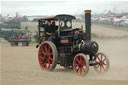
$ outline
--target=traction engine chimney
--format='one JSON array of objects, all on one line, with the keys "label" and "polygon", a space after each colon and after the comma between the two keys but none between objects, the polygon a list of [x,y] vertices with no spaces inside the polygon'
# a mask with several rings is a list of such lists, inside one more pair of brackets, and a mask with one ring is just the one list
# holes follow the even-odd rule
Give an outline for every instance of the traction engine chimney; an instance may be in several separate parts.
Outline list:
[{"label": "traction engine chimney", "polygon": [[86,36],[86,40],[91,40],[91,10],[86,10],[84,11],[85,13],[85,24]]}]

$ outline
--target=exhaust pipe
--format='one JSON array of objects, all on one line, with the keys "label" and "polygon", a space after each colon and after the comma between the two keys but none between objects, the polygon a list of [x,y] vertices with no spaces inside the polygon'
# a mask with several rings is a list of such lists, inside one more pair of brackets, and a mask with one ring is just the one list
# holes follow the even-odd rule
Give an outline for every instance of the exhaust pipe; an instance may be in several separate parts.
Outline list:
[{"label": "exhaust pipe", "polygon": [[84,11],[85,13],[85,24],[86,36],[85,35],[86,39],[87,40],[91,40],[91,10],[86,10]]}]

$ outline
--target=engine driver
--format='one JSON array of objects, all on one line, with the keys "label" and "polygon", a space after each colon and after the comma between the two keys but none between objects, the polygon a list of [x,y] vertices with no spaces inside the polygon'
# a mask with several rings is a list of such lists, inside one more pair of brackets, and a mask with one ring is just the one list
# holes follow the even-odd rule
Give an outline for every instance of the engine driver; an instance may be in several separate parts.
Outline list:
[{"label": "engine driver", "polygon": [[45,29],[46,38],[47,40],[49,36],[50,37],[52,34],[51,21],[49,19],[47,26],[46,24]]}]

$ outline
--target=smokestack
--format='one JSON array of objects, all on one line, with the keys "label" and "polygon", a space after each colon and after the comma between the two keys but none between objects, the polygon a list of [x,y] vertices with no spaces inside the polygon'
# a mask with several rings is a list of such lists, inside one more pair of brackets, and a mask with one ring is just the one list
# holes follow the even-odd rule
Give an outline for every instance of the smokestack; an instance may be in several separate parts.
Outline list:
[{"label": "smokestack", "polygon": [[86,31],[86,40],[91,40],[91,10],[86,10],[84,11],[85,13],[85,26],[86,28],[85,27]]}]

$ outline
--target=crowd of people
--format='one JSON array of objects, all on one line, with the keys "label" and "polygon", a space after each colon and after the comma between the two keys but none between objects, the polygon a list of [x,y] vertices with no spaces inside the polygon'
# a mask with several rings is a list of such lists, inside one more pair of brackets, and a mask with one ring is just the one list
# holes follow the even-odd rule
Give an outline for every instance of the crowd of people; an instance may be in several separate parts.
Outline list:
[{"label": "crowd of people", "polygon": [[27,39],[29,37],[25,34],[19,33],[21,34],[15,34],[11,36],[12,38],[21,39]]},{"label": "crowd of people", "polygon": [[24,34],[25,35],[19,34],[18,37],[20,40],[22,38],[27,39],[28,37],[28,36]]}]

